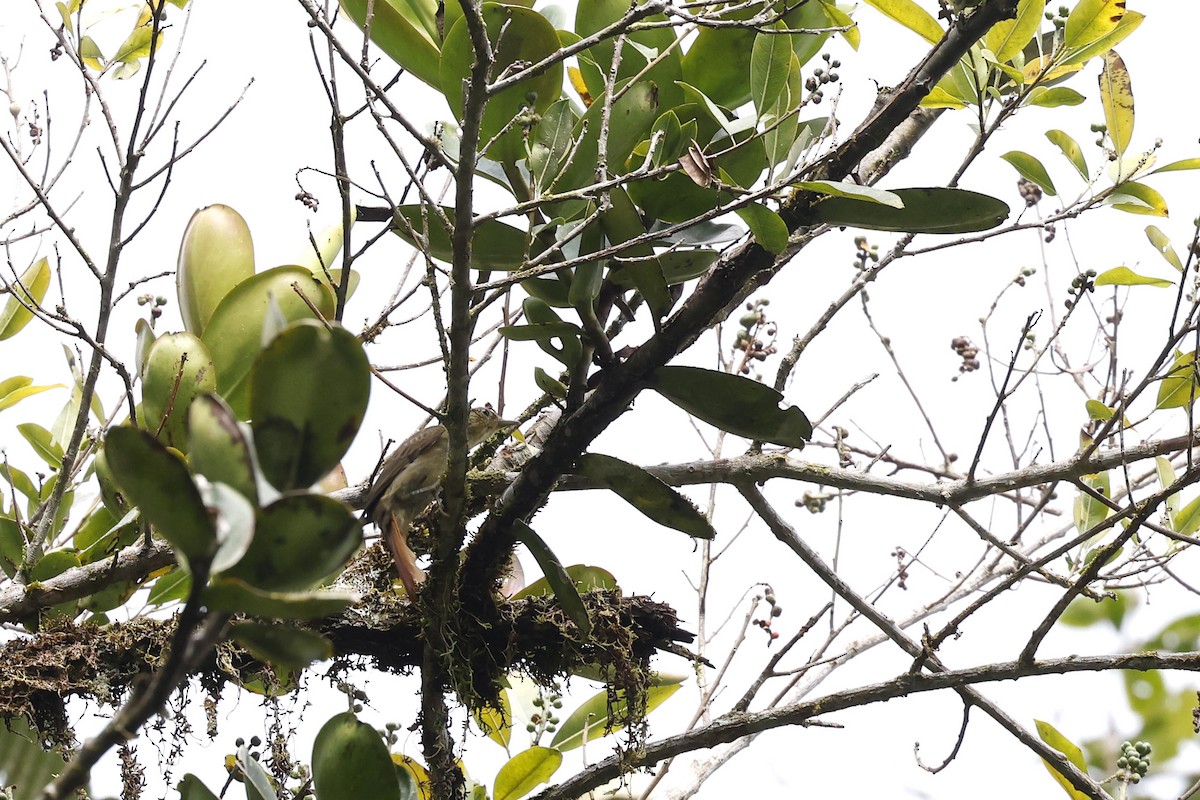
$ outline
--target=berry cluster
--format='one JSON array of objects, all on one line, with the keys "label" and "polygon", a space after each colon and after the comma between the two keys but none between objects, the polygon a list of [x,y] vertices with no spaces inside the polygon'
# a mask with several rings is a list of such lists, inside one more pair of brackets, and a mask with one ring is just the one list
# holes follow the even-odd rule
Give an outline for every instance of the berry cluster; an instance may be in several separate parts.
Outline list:
[{"label": "berry cluster", "polygon": [[[767,318],[765,310],[770,301],[765,297],[746,303],[746,313],[739,318],[739,328],[733,348],[742,351],[743,355],[737,369],[740,374],[750,373],[750,365],[752,361],[765,361],[767,357],[777,352],[774,342],[777,334],[776,324]],[[761,336],[767,337],[765,342]]]},{"label": "berry cluster", "polygon": [[765,619],[756,618],[752,620],[752,624],[760,628],[769,635],[768,645],[775,640],[779,638],[779,633],[771,628],[773,620],[781,615],[782,611],[782,607],[777,602],[776,596],[772,588],[767,584],[766,590],[762,599],[769,605],[769,616]]},{"label": "berry cluster", "polygon": [[1042,188],[1032,181],[1023,177],[1018,180],[1018,191],[1025,203],[1026,207],[1032,207],[1036,205],[1041,201],[1043,194]]},{"label": "berry cluster", "polygon": [[837,82],[841,78],[835,70],[841,66],[841,62],[825,52],[821,57],[826,63],[828,68],[820,67],[815,68],[812,75],[805,83],[805,87],[810,93],[810,99],[815,104],[820,104],[824,98],[824,94],[821,88],[826,84]]},{"label": "berry cluster", "polygon": [[971,342],[969,338],[962,336],[958,336],[951,340],[951,347],[962,360],[959,369],[960,373],[972,372],[978,370],[981,366],[977,357],[979,353],[978,348]]},{"label": "berry cluster", "polygon": [[163,314],[162,308],[169,302],[165,296],[156,296],[149,294],[138,295],[137,302],[139,306],[151,305],[150,313],[152,324]]},{"label": "berry cluster", "polygon": [[1057,31],[1064,29],[1066,20],[1070,13],[1071,9],[1065,5],[1060,5],[1056,11],[1052,10],[1047,10],[1044,14],[1045,19],[1050,22]]},{"label": "berry cluster", "polygon": [[880,258],[877,244],[870,244],[865,236],[857,236],[854,240],[854,244],[856,249],[855,258],[853,265],[854,268],[861,271],[867,269],[867,262],[869,261],[873,264],[877,264]]},{"label": "berry cluster", "polygon": [[1093,280],[1097,276],[1097,271],[1093,269],[1089,269],[1084,272],[1077,275],[1073,280],[1070,287],[1073,295],[1074,296],[1065,300],[1065,307],[1069,310],[1073,308],[1078,299],[1085,292],[1093,292],[1095,287]]},{"label": "berry cluster", "polygon": [[554,733],[561,720],[554,712],[562,707],[562,696],[560,686],[556,683],[551,686],[548,693],[542,692],[532,700],[532,705],[537,709],[531,716],[525,730],[530,733],[535,744],[544,733]]},{"label": "berry cluster", "polygon": [[1130,783],[1137,783],[1146,775],[1150,762],[1151,746],[1148,742],[1142,741],[1135,742],[1124,741],[1121,746],[1121,755],[1116,762],[1118,770],[1117,779]]}]

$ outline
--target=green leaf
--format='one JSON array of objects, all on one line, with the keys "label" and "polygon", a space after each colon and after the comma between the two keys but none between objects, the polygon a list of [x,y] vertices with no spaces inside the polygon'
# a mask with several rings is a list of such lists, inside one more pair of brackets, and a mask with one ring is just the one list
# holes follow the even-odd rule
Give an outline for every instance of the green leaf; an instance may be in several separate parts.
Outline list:
[{"label": "green leaf", "polygon": [[[579,338],[579,329],[573,326],[573,331],[558,326],[568,325],[551,307],[537,298],[529,297],[523,301],[522,308],[530,324],[523,326],[507,326],[500,332],[510,338],[526,335],[535,340],[543,351],[555,358],[569,368],[573,368],[582,356],[582,345]],[[519,329],[531,329],[526,332]]]},{"label": "green leaf", "polygon": [[708,520],[691,501],[648,472],[633,464],[603,454],[587,453],[577,460],[574,472],[598,482],[615,493],[642,513],[659,524],[681,531],[696,538],[713,539],[715,532]]},{"label": "green leaf", "polygon": [[1195,370],[1195,351],[1178,355],[1160,384],[1156,408],[1173,408],[1190,406],[1198,391]]},{"label": "green leaf", "polygon": [[1027,105],[1049,108],[1064,106],[1075,106],[1083,103],[1086,98],[1081,94],[1073,89],[1063,86],[1049,88],[1045,87],[1036,87],[1030,92],[1026,101]]},{"label": "green leaf", "polygon": [[1048,196],[1056,196],[1057,192],[1050,177],[1042,164],[1035,156],[1019,151],[1010,151],[1000,157],[1015,168],[1022,177],[1038,185]]},{"label": "green leaf", "polygon": [[893,192],[847,182],[817,181],[803,181],[793,184],[796,188],[834,197],[840,197],[856,199],[878,204],[898,209],[904,208],[903,200]]},{"label": "green leaf", "polygon": [[327,328],[318,322],[306,320],[292,324],[272,340],[256,359],[251,377],[251,417],[258,462],[266,479],[280,491],[308,488],[331,471],[350,447],[366,412],[370,389],[370,366],[359,339],[341,327]]},{"label": "green leaf", "polygon": [[[1108,518],[1112,512],[1108,505],[1080,489],[1075,500],[1073,511],[1075,526],[1080,533],[1085,533]],[[1111,497],[1110,478],[1108,472],[1086,475],[1080,477],[1081,482],[1106,497]]]},{"label": "green leaf", "polygon": [[180,309],[186,330],[199,337],[224,298],[237,286],[256,274],[251,233],[244,219],[237,211],[226,205],[217,204],[195,211],[182,236],[176,271],[176,283]]},{"label": "green leaf", "polygon": [[1046,137],[1061,150],[1064,155],[1079,174],[1085,180],[1089,180],[1089,172],[1083,152],[1076,141],[1071,136],[1060,130],[1051,130],[1046,133]]},{"label": "green leaf", "polygon": [[1135,273],[1127,267],[1121,266],[1104,271],[1095,278],[1094,282],[1095,286],[1108,285],[1121,285],[1125,286],[1146,285],[1158,287],[1168,287],[1173,286],[1173,281],[1145,276]]},{"label": "green leaf", "polygon": [[544,191],[548,190],[561,169],[570,150],[573,140],[573,130],[576,119],[569,100],[563,99],[557,101],[549,107],[533,129],[530,148],[529,165],[534,185]]},{"label": "green leaf", "polygon": [[282,619],[318,619],[339,614],[358,602],[358,596],[351,592],[328,590],[289,593],[264,591],[251,586],[243,581],[233,578],[220,577],[213,580],[205,590],[204,599],[209,609],[229,613],[245,613],[263,617]]},{"label": "green leaf", "polygon": [[244,783],[246,787],[247,800],[278,800],[271,778],[256,758],[251,756],[246,746],[238,746],[236,757],[236,763],[244,778]]},{"label": "green leaf", "polygon": [[781,95],[786,90],[789,68],[793,55],[791,35],[764,31],[756,34],[752,48],[750,67],[750,78],[751,98],[760,119],[775,106]]},{"label": "green leaf", "polygon": [[1009,206],[998,199],[968,190],[945,188],[912,188],[891,190],[904,202],[904,208],[896,209],[856,199],[831,197],[814,204],[813,212],[816,219],[825,223],[877,230],[917,233],[950,234],[982,231],[997,227],[1009,216]]},{"label": "green leaf", "polygon": [[218,796],[208,789],[201,779],[191,773],[187,773],[175,788],[180,794],[180,800],[218,800]]},{"label": "green leaf", "polygon": [[344,712],[330,718],[322,727],[314,741],[312,761],[313,781],[318,797],[328,800],[348,800],[352,798],[371,798],[375,800],[400,800],[400,788],[395,765],[379,733],[370,725],[360,721],[352,712]]},{"label": "green leaf", "polygon": [[1068,49],[1084,47],[1093,43],[1112,32],[1120,22],[1125,12],[1126,0],[1080,0],[1069,14],[1064,27],[1063,48]]},{"label": "green leaf", "polygon": [[[661,13],[642,18],[648,27],[660,22],[658,27],[627,30],[616,77],[618,85],[637,75],[659,87],[662,106],[668,108],[678,105],[683,98],[673,82],[682,79],[682,49],[675,44],[676,33],[673,28],[660,24],[668,21]],[[622,19],[629,10],[629,4],[623,0],[582,0],[575,4],[576,12],[573,31],[581,37],[590,37]],[[582,54],[581,65],[594,63],[599,69],[582,71],[592,98],[601,98],[609,89],[607,83],[611,70],[616,40],[610,36],[602,38]],[[657,62],[650,66],[652,60]]]},{"label": "green leaf", "polygon": [[507,690],[502,688],[497,695],[500,702],[499,709],[489,705],[472,710],[472,716],[481,731],[490,739],[507,749],[512,741],[512,721],[513,717],[511,701]]},{"label": "green leaf", "polygon": [[1173,248],[1168,237],[1157,227],[1153,225],[1148,225],[1145,230],[1146,236],[1153,246],[1166,261],[1178,271],[1182,272],[1184,268],[1182,263],[1179,257]]},{"label": "green leaf", "polygon": [[1120,185],[1114,193],[1104,201],[1115,209],[1137,214],[1166,217],[1169,213],[1165,198],[1156,190],[1144,184],[1132,181],[1126,181]]},{"label": "green leaf", "polygon": [[41,458],[53,469],[57,470],[61,464],[63,455],[62,445],[55,441],[49,431],[36,423],[23,423],[17,425],[17,430],[23,438],[27,441],[37,454]]},{"label": "green leaf", "polygon": [[[612,574],[603,568],[589,565],[576,564],[565,568],[566,574],[579,593],[584,593],[592,591],[610,591],[618,589],[617,581]],[[554,592],[547,579],[543,577],[523,588],[512,596],[513,601],[530,597],[551,596]]]},{"label": "green leaf", "polygon": [[[427,16],[431,22],[436,11],[436,3],[418,0],[373,0],[373,15],[370,40],[407,71],[422,81],[436,88],[440,87],[440,53],[433,37],[436,26],[431,29],[422,24]],[[340,0],[341,4],[360,31],[365,23],[368,6],[372,0]]]},{"label": "green leaf", "polygon": [[315,632],[277,624],[247,621],[234,623],[230,631],[231,637],[255,658],[286,670],[299,670],[308,667],[312,662],[330,659],[334,653],[332,643],[324,636]]},{"label": "green leaf", "polygon": [[198,490],[182,460],[171,453],[149,433],[127,427],[118,427],[108,430],[105,441],[105,453],[108,464],[122,492],[186,561],[208,560],[215,551],[217,543],[216,531]]},{"label": "green leaf", "polygon": [[292,494],[284,496],[257,512],[253,539],[247,552],[237,564],[223,573],[225,577],[238,578],[259,589],[275,592],[290,592],[308,589],[331,576],[344,565],[362,543],[361,529],[356,518],[344,504],[328,496],[316,494]]},{"label": "green leaf", "polygon": [[186,570],[179,568],[171,568],[155,579],[147,598],[147,604],[154,606],[186,599],[189,594],[192,583],[190,575]]},{"label": "green leaf", "polygon": [[[1040,739],[1055,750],[1063,754],[1069,762],[1086,774],[1088,769],[1080,748],[1064,736],[1049,723],[1039,720],[1035,720],[1036,728]],[[1051,775],[1072,800],[1088,800],[1088,796],[1078,790],[1048,762],[1043,760],[1044,764]]]},{"label": "green leaf", "polygon": [[[505,271],[520,269],[525,265],[529,238],[526,232],[497,220],[487,220],[475,226],[472,239],[471,265],[472,269]],[[449,264],[453,259],[451,233],[439,215],[423,209],[421,205],[405,205],[397,208],[395,212],[397,218],[392,227],[392,231],[414,247],[424,250],[433,258]],[[441,212],[449,219],[454,219],[454,208],[440,207]]]},{"label": "green leaf", "polygon": [[802,411],[793,405],[781,410],[779,404],[784,398],[779,392],[756,381],[722,372],[687,366],[665,366],[657,369],[650,381],[651,387],[687,412],[720,429],[735,435],[800,449],[813,433],[811,425]]},{"label": "green leaf", "polygon": [[988,31],[983,40],[985,47],[993,53],[997,61],[1003,63],[1008,62],[1018,55],[1036,34],[1040,28],[1045,7],[1045,0],[1019,0],[1016,18],[1003,20],[997,23]]},{"label": "green leaf", "polygon": [[33,318],[33,312],[26,306],[39,306],[44,299],[50,285],[51,273],[47,257],[43,257],[25,270],[15,283],[9,282],[8,287],[11,294],[0,311],[0,340],[11,338],[21,331]]},{"label": "green leaf", "polygon": [[1172,162],[1156,169],[1150,174],[1154,174],[1166,172],[1192,170],[1200,169],[1200,158],[1190,158]]},{"label": "green leaf", "polygon": [[58,384],[43,386],[32,386],[32,379],[25,376],[14,376],[0,382],[0,411],[13,406],[26,398],[54,388],[63,388],[63,384]]},{"label": "green leaf", "polygon": [[[533,121],[529,113],[543,114],[560,96],[563,82],[563,67],[560,61],[540,73],[492,95],[486,104],[480,130],[481,144],[488,158],[512,165],[525,157],[525,130]],[[483,2],[481,10],[492,50],[491,75],[501,75],[512,65],[533,64],[557,52],[560,45],[554,26],[538,12],[519,6]],[[455,117],[460,119],[463,112],[463,87],[470,74],[476,53],[465,20],[461,17],[448,29],[442,47],[440,69],[440,87]],[[528,123],[510,124],[522,114],[529,118]],[[506,132],[492,141],[506,127]]]},{"label": "green leaf", "polygon": [[563,610],[571,619],[584,637],[588,636],[592,629],[592,624],[586,608],[573,582],[557,558],[537,533],[524,522],[519,520],[513,522],[514,533],[517,539],[525,545],[538,563]]},{"label": "green leaf", "polygon": [[223,483],[232,487],[256,505],[258,498],[253,459],[249,444],[231,409],[217,395],[201,394],[192,401],[188,417],[189,443],[189,464],[193,471],[206,477],[211,481]]},{"label": "green leaf", "polygon": [[[552,742],[552,747],[564,752],[578,748],[587,742],[597,740],[610,733],[618,732],[625,726],[618,721],[627,717],[627,700],[622,691],[610,709],[609,694],[606,689],[590,698],[570,715],[560,726]],[[647,693],[645,714],[649,714],[680,689],[681,682],[649,687]]]},{"label": "green leaf", "polygon": [[563,761],[563,753],[556,749],[538,746],[533,746],[514,756],[499,769],[493,789],[493,800],[517,800],[529,794],[535,787],[550,780]]},{"label": "green leaf", "polygon": [[786,224],[778,214],[764,205],[756,203],[736,209],[737,214],[747,225],[754,236],[757,243],[769,252],[776,254],[783,252],[788,246],[789,233]]},{"label": "green leaf", "polygon": [[966,108],[968,104],[966,101],[952,94],[944,86],[939,85],[934,87],[919,103],[920,107],[936,109],[938,108],[959,109]]},{"label": "green leaf", "polygon": [[249,392],[251,368],[264,345],[263,330],[272,301],[276,304],[288,322],[315,318],[307,303],[312,303],[326,319],[333,318],[336,302],[330,290],[308,270],[298,266],[280,266],[255,275],[239,284],[225,296],[213,313],[201,337],[211,356],[217,372],[217,391],[240,419],[248,419],[250,408]]},{"label": "green leaf", "polygon": [[866,0],[867,4],[875,8],[888,17],[917,34],[931,44],[939,42],[945,33],[934,17],[911,0]]},{"label": "green leaf", "polygon": [[1076,69],[1094,57],[1101,56],[1116,47],[1138,28],[1144,20],[1144,15],[1134,11],[1125,11],[1117,25],[1092,43],[1075,49],[1064,48],[1063,53],[1055,58],[1064,69]]},{"label": "green leaf", "polygon": [[1126,591],[1118,591],[1113,595],[1104,595],[1098,600],[1082,597],[1075,598],[1059,619],[1060,623],[1069,627],[1086,628],[1101,622],[1108,622],[1118,631],[1125,616],[1132,606],[1136,605],[1136,596]]},{"label": "green leaf", "polygon": [[43,788],[64,769],[64,760],[60,754],[52,750],[44,750],[41,744],[42,734],[30,727],[23,717],[15,714],[0,733],[0,774],[6,786],[11,788],[13,800],[33,800],[42,796]]},{"label": "green leaf", "polygon": [[1090,419],[1094,420],[1105,421],[1111,419],[1115,411],[1099,401],[1090,399],[1085,402],[1085,407]]},{"label": "green leaf", "polygon": [[1132,137],[1134,126],[1134,101],[1129,73],[1122,59],[1113,50],[1104,54],[1104,66],[1098,78],[1101,102],[1104,112],[1108,135],[1118,156],[1124,154]]},{"label": "green leaf", "polygon": [[143,378],[141,414],[140,420],[147,429],[156,435],[161,442],[182,452],[188,452],[187,426],[188,411],[194,397],[202,393],[214,391],[217,386],[217,378],[213,361],[203,342],[193,334],[184,332],[163,334],[155,340],[147,357]]}]

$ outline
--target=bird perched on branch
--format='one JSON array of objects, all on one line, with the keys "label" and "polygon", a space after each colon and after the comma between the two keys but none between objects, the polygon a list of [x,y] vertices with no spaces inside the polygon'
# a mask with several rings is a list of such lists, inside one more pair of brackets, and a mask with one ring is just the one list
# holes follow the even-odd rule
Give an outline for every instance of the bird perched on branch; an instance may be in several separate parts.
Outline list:
[{"label": "bird perched on branch", "polygon": [[[387,458],[367,493],[364,515],[373,521],[379,529],[394,560],[398,574],[409,596],[414,597],[418,586],[425,580],[425,573],[416,563],[416,555],[408,545],[407,536],[414,520],[429,504],[441,483],[447,468],[449,436],[445,426],[437,424],[417,432],[400,444]],[[490,405],[470,409],[467,426],[467,447],[473,448],[498,431],[515,427],[518,423],[500,418]]]}]

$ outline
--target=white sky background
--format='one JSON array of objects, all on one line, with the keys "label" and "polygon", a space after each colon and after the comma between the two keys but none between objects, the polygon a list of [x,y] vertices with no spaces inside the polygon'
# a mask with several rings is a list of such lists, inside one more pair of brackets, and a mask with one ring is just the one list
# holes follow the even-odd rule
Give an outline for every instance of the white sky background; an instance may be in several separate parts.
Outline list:
[{"label": "white sky background", "polygon": [[[291,261],[305,246],[305,224],[319,229],[338,212],[332,183],[309,172],[301,180],[323,203],[315,216],[294,200],[298,168],[329,165],[328,106],[316,76],[303,11],[289,0],[195,0],[176,84],[203,58],[206,66],[180,107],[182,141],[191,141],[254,79],[245,101],[221,129],[179,166],[157,217],[126,255],[130,275],[173,269],[180,236],[194,208],[226,202],[244,214],[254,235],[259,270]],[[951,797],[1056,796],[1058,791],[1035,758],[977,711],[959,759],[934,778],[912,761],[914,741],[929,764],[945,759],[959,726],[960,704],[945,692],[830,717],[846,730],[788,728],[767,735],[708,782],[703,798],[740,792]],[[948,342],[960,334],[981,342],[978,319],[1022,266],[1039,267],[1026,289],[1008,292],[990,328],[995,354],[1006,359],[1027,313],[1048,308],[1037,235],[1029,233],[898,263],[871,286],[871,311],[881,331],[889,337],[948,449],[968,463],[993,398],[983,372],[951,382],[959,364]],[[626,591],[670,601],[694,631],[696,606],[687,578],[697,570],[689,541],[670,531],[654,529],[612,497],[557,497],[533,523],[565,563],[590,562],[613,570]],[[829,420],[851,429],[853,443],[869,445],[861,429],[903,457],[934,460],[936,451],[855,303],[808,349],[787,396],[815,418],[853,384],[875,371],[883,375]],[[1200,11],[1194,4],[1130,0],[1148,20],[1120,49],[1132,76],[1138,119],[1132,149],[1144,149],[1161,136],[1160,163],[1200,155],[1200,125],[1189,108],[1190,62]],[[1046,250],[1057,314],[1075,272],[1125,264],[1143,273],[1173,277],[1141,233],[1148,221],[1165,229],[1182,255],[1198,205],[1191,172],[1151,178],[1174,209],[1169,222],[1103,210],[1066,227]],[[967,174],[963,186],[998,195],[1020,213],[1015,172],[997,156],[1013,148],[1041,156],[1065,197],[1081,189],[1042,131],[1061,127],[1083,144],[1091,166],[1099,159],[1086,125],[1101,119],[1092,65],[1070,85],[1089,97],[1078,109],[1026,109]],[[1104,734],[1113,719],[1119,739],[1135,735],[1117,677],[1072,676],[985,687],[983,692],[1032,728],[1033,717],[1048,719],[1076,741]],[[855,497],[844,505],[840,567],[860,589],[881,584],[894,570],[893,547],[915,551],[939,523],[940,511],[906,502]],[[779,622],[785,635],[828,599],[828,592],[761,528],[754,525],[720,563],[711,604],[717,622],[757,580],[771,582],[786,612]],[[7,0],[0,24],[0,53],[11,59],[22,44],[22,60],[11,76],[12,90],[24,102],[50,90],[55,136],[65,138],[75,125],[78,79],[64,62],[49,65],[49,35],[33,16],[30,0]],[[784,350],[851,278],[852,232],[820,239],[766,289]],[[839,112],[848,132],[874,98],[875,84],[897,84],[926,47],[919,38],[865,7],[856,14],[864,38],[860,55],[836,44],[845,92]],[[702,458],[703,451],[682,412],[646,394],[593,448],[646,464]],[[983,611],[943,653],[954,667],[1013,657],[1054,596],[1036,590]],[[970,141],[967,112],[949,112],[883,186],[938,185],[949,178]],[[948,525],[926,557],[934,573],[913,566],[908,593],[890,589],[881,606],[893,616],[940,591],[947,576],[977,557],[976,541],[958,525]],[[1159,348],[1174,291],[1146,289],[1126,302],[1122,346],[1127,367]],[[420,419],[376,388],[372,410],[346,466],[353,483],[368,475],[383,440],[405,436]],[[84,192],[71,220],[97,253],[106,237],[107,198],[94,148],[84,146],[73,165],[73,184]],[[0,345],[0,377],[22,372],[42,384],[69,380],[59,346],[30,332]],[[257,712],[257,698],[227,692],[219,741],[201,745],[176,774],[196,770],[215,789],[223,778],[222,757],[236,736],[256,733],[234,705]],[[352,331],[376,314],[406,256],[398,243],[358,265],[364,280],[345,317]],[[1082,394],[1062,380],[1046,385],[1056,456],[1069,454],[1084,418]],[[811,541],[831,557],[836,535],[836,507],[817,517],[790,506],[810,486],[769,485],[770,496]],[[33,467],[33,457],[11,427],[21,420],[51,424],[65,394],[10,409],[0,440],[15,463]],[[411,724],[415,682],[372,680],[373,722]],[[376,364],[406,363],[432,350],[428,335],[411,326],[391,329],[368,352]],[[821,686],[818,692],[887,678],[908,664],[885,646]],[[532,398],[531,365],[553,366],[531,347],[517,346],[509,381],[510,410]],[[442,98],[414,81],[406,84],[400,106],[422,121],[450,116]],[[1111,651],[1117,644],[1058,632],[1050,637],[1040,654]],[[488,785],[504,756],[489,742],[474,742],[467,753],[468,768]],[[126,300],[109,339],[117,353],[133,353],[133,321],[143,309]],[[653,735],[670,734],[692,709],[683,692],[651,719]],[[743,504],[729,492],[717,512],[717,528],[727,540],[747,517]],[[770,654],[761,635],[750,635],[738,662],[751,675]],[[399,373],[404,386],[432,404],[437,401],[436,368],[425,378]],[[1194,608],[1194,598],[1155,598],[1154,618],[1167,619]],[[67,283],[69,308],[90,320],[88,281]],[[178,328],[173,282],[164,278],[149,288],[171,299],[160,331]],[[18,269],[47,252],[57,236],[8,254]],[[327,714],[321,704],[306,713],[300,741],[306,743]],[[493,362],[476,385],[478,400],[492,399],[498,367]],[[25,197],[9,169],[0,169],[0,198]],[[138,79],[126,85],[105,84],[119,105],[133,101]],[[686,358],[711,367],[715,348],[710,336]],[[373,150],[351,152],[353,174],[366,177]],[[987,455],[998,470],[1006,466],[997,433]],[[814,448],[804,456],[835,464],[832,453]],[[895,237],[880,232],[868,236],[885,250]],[[1078,342],[1086,348],[1088,321],[1080,320]],[[348,105],[353,105],[353,82],[342,82]],[[686,670],[684,663],[666,658],[664,669]],[[416,736],[403,749],[419,756]],[[105,407],[116,401],[109,383]],[[1025,436],[1028,416],[1015,427]]]}]

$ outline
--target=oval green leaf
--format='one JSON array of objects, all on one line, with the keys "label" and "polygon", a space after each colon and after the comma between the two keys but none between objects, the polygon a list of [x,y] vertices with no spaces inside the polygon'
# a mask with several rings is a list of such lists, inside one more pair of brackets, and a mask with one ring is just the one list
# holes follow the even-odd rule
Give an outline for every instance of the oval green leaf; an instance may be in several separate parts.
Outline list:
[{"label": "oval green leaf", "polygon": [[335,308],[334,298],[325,285],[316,279],[309,270],[298,266],[281,266],[255,275],[239,284],[221,301],[205,328],[202,338],[210,353],[217,372],[217,391],[241,420],[249,417],[249,376],[255,360],[263,346],[263,331],[273,299],[284,319],[290,321],[315,318],[305,298],[327,319],[333,316]]},{"label": "oval green leaf", "polygon": [[[487,220],[475,226],[472,241],[471,264],[472,269],[509,271],[522,268],[526,262],[529,238],[526,232],[496,220]],[[453,260],[451,233],[439,215],[423,210],[422,205],[407,205],[396,208],[397,218],[391,230],[412,246],[422,250],[435,259],[447,263]],[[449,220],[454,218],[453,208],[441,207],[441,211]]]},{"label": "oval green leaf", "polygon": [[659,393],[689,413],[718,428],[739,436],[801,449],[813,433],[811,425],[802,411],[796,406],[779,408],[783,396],[772,388],[753,380],[722,372],[687,366],[667,366],[657,369],[649,384]]},{"label": "oval green leaf", "polygon": [[249,444],[232,411],[219,397],[213,394],[202,394],[194,399],[189,409],[188,419],[189,439],[189,464],[196,473],[203,475],[211,481],[223,483],[235,489],[254,504],[258,499],[253,460]]},{"label": "oval green leaf", "polygon": [[340,502],[324,495],[310,494],[292,494],[281,498],[257,512],[253,539],[248,550],[238,563],[222,574],[227,577],[238,578],[254,587],[268,591],[287,592],[309,589],[332,575],[344,565],[362,543],[361,529],[354,515]]},{"label": "oval green leaf", "polygon": [[255,446],[261,471],[268,481],[280,491],[308,488],[331,471],[350,447],[366,412],[370,389],[370,366],[359,339],[341,327],[330,328],[309,320],[294,323],[279,334],[256,359],[251,378],[251,412]]},{"label": "oval green leaf", "polygon": [[379,733],[370,725],[360,721],[352,712],[343,712],[331,718],[324,724],[314,740],[312,760],[313,781],[318,797],[335,800],[355,798],[371,798],[375,800],[401,800],[400,787],[395,765]]},{"label": "oval green leaf", "polygon": [[314,662],[331,658],[334,653],[332,643],[324,636],[315,632],[278,624],[248,621],[241,621],[233,625],[230,632],[231,637],[255,658],[287,671],[304,669]]},{"label": "oval green leaf", "polygon": [[237,211],[227,205],[217,204],[195,211],[182,236],[176,271],[177,293],[185,328],[196,336],[201,334],[223,299],[238,285],[254,275],[254,254],[251,234],[245,221]]},{"label": "oval green leaf", "polygon": [[1057,192],[1045,168],[1037,158],[1027,153],[1019,151],[1010,151],[1000,157],[1015,168],[1022,177],[1036,184],[1049,196],[1056,196]]},{"label": "oval green leaf", "polygon": [[217,387],[217,378],[213,361],[203,342],[194,334],[184,332],[165,334],[157,338],[151,346],[147,358],[143,377],[141,415],[142,424],[168,446],[188,453],[188,442],[186,426],[189,408],[194,397],[202,393],[214,391]]},{"label": "oval green leaf", "polygon": [[[541,115],[561,96],[563,63],[559,62],[536,75],[491,96],[484,110],[480,132],[481,147],[486,146],[486,157],[505,163],[515,163],[525,157],[525,131],[533,121],[513,123],[514,119],[531,111]],[[492,75],[502,75],[510,65],[535,63],[559,51],[559,41],[554,26],[539,13],[524,7],[494,3],[483,3],[481,10],[493,51]],[[458,19],[448,31],[442,46],[440,70],[440,85],[454,115],[460,120],[463,112],[463,85],[470,76],[476,54],[464,19]]]},{"label": "oval green leaf", "polygon": [[1010,210],[1007,204],[990,196],[962,189],[934,187],[891,190],[904,202],[904,208],[896,209],[856,199],[831,197],[818,202],[812,209],[817,220],[831,224],[877,230],[914,233],[951,234],[983,231],[996,227],[1006,220]]},{"label": "oval green leaf", "polygon": [[149,433],[127,427],[109,429],[105,441],[105,454],[108,465],[122,493],[164,537],[186,561],[208,560],[216,548],[216,532],[197,488],[183,462],[170,452]]},{"label": "oval green leaf", "polygon": [[661,525],[675,529],[697,538],[711,539],[716,535],[712,525],[691,501],[648,472],[633,464],[603,454],[587,453],[577,460],[574,472],[598,482],[615,493],[643,514]]},{"label": "oval green leaf", "polygon": [[1178,408],[1190,406],[1200,386],[1196,379],[1195,368],[1195,351],[1178,355],[1164,378],[1160,381],[1156,408]]}]

